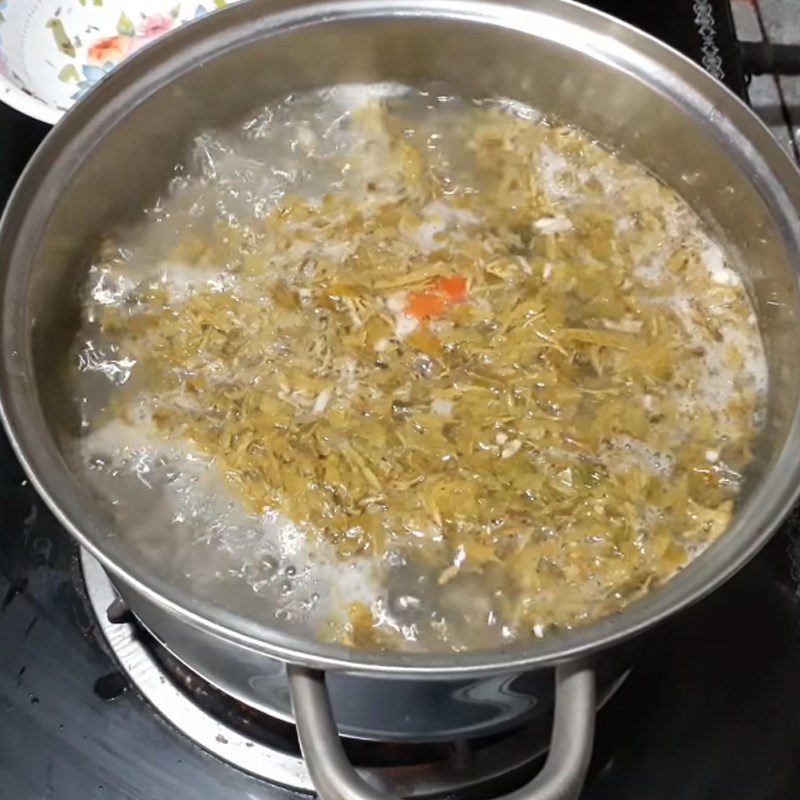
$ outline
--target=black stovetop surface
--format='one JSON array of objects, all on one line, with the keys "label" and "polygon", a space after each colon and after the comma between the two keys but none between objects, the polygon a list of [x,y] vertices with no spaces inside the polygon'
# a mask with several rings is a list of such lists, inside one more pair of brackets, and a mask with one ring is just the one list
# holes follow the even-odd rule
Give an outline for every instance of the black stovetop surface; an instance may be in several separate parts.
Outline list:
[{"label": "black stovetop surface", "polygon": [[[733,580],[702,603],[666,623],[644,639],[635,670],[612,703],[600,715],[592,776],[584,800],[718,800],[791,800],[800,797],[800,551],[800,513],[796,510],[765,550]],[[135,692],[97,692],[94,685],[116,668],[99,644],[85,604],[76,587],[76,548],[27,482],[4,437],[0,433],[0,800],[225,800],[229,798],[261,800],[296,797],[220,762],[174,732]],[[677,47],[743,94],[744,86],[727,0],[674,0],[651,3],[640,0],[598,0],[592,4],[634,23]],[[48,128],[0,105],[0,204]]]}]

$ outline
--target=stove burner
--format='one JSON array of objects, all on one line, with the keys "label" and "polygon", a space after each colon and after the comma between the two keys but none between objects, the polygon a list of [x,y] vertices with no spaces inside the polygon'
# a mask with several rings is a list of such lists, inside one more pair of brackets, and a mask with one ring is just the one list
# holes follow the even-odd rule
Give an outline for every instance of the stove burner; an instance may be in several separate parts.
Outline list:
[{"label": "stove burner", "polygon": [[[124,675],[142,695],[177,731],[219,758],[268,782],[306,792],[314,791],[300,752],[294,726],[234,700],[204,680],[171,654],[136,622],[126,611],[101,564],[83,549],[80,558],[86,595],[102,636]],[[379,787],[390,787],[408,797],[424,797],[447,794],[473,798],[497,793],[499,783],[522,784],[538,769],[545,747],[534,744],[548,742],[549,720],[539,720],[505,733],[444,743],[414,744],[345,740],[348,755],[365,778]],[[597,704],[601,708],[618,690],[629,674],[625,672],[602,693]]]}]

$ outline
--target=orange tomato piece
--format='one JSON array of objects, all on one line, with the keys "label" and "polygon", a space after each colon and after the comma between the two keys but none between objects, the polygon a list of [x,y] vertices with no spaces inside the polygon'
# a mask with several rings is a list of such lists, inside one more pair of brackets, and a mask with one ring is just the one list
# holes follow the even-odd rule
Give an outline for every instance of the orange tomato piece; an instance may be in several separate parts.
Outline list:
[{"label": "orange tomato piece", "polygon": [[441,294],[422,291],[424,292],[416,292],[409,295],[405,313],[418,319],[434,318],[442,315],[445,309],[445,299]]},{"label": "orange tomato piece", "polygon": [[442,277],[438,278],[435,284],[437,290],[446,295],[447,299],[451,302],[461,302],[466,298],[467,292],[467,283],[466,279],[460,276],[453,276],[449,277]]},{"label": "orange tomato piece", "polygon": [[405,311],[407,315],[420,319],[429,319],[438,317],[445,313],[448,306],[465,301],[467,291],[467,282],[463,277],[457,276],[436,278],[429,290],[413,293],[409,295]]}]

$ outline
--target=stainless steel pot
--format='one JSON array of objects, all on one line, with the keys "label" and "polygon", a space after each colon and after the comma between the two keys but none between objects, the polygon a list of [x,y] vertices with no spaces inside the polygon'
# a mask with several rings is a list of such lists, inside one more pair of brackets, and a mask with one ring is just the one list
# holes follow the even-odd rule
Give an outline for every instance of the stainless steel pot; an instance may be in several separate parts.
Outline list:
[{"label": "stainless steel pot", "polygon": [[[591,753],[595,678],[589,656],[650,627],[709,592],[739,569],[764,543],[796,495],[800,470],[800,374],[796,356],[800,309],[800,222],[800,178],[792,163],[753,114],[728,91],[680,55],[647,36],[594,11],[559,0],[518,0],[505,4],[464,0],[352,0],[324,4],[291,0],[250,0],[186,27],[140,53],[101,82],[50,134],[29,166],[8,207],[0,231],[3,300],[1,393],[4,421],[19,456],[35,485],[68,530],[101,561],[134,611],[176,654],[242,697],[259,704],[258,680],[271,658],[287,662],[295,716],[309,769],[323,799],[370,800],[387,795],[368,786],[346,762],[336,734],[324,678],[325,669],[396,680],[460,680],[556,666],[557,692],[552,745],[546,766],[534,782],[510,797],[531,799],[576,797]],[[579,125],[605,143],[644,163],[698,211],[727,246],[739,254],[766,343],[770,369],[770,396],[767,419],[751,475],[730,530],[676,578],[611,619],[522,647],[458,654],[409,654],[357,652],[265,626],[193,596],[147,568],[114,532],[111,519],[72,470],[66,454],[72,423],[64,387],[64,347],[76,322],[75,286],[81,278],[84,254],[98,233],[144,207],[167,182],[171,168],[193,131],[236,117],[266,97],[335,82],[377,80],[413,83],[441,80],[459,94],[511,96]]]}]

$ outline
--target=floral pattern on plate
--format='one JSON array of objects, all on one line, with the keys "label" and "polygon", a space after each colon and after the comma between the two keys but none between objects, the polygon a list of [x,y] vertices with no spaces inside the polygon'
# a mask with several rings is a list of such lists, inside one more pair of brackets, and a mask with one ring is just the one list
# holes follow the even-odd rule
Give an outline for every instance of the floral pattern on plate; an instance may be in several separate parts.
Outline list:
[{"label": "floral pattern on plate", "polygon": [[237,0],[97,0],[0,0],[0,99],[40,119],[53,122],[74,102],[125,58],[184,23],[232,3]]}]

